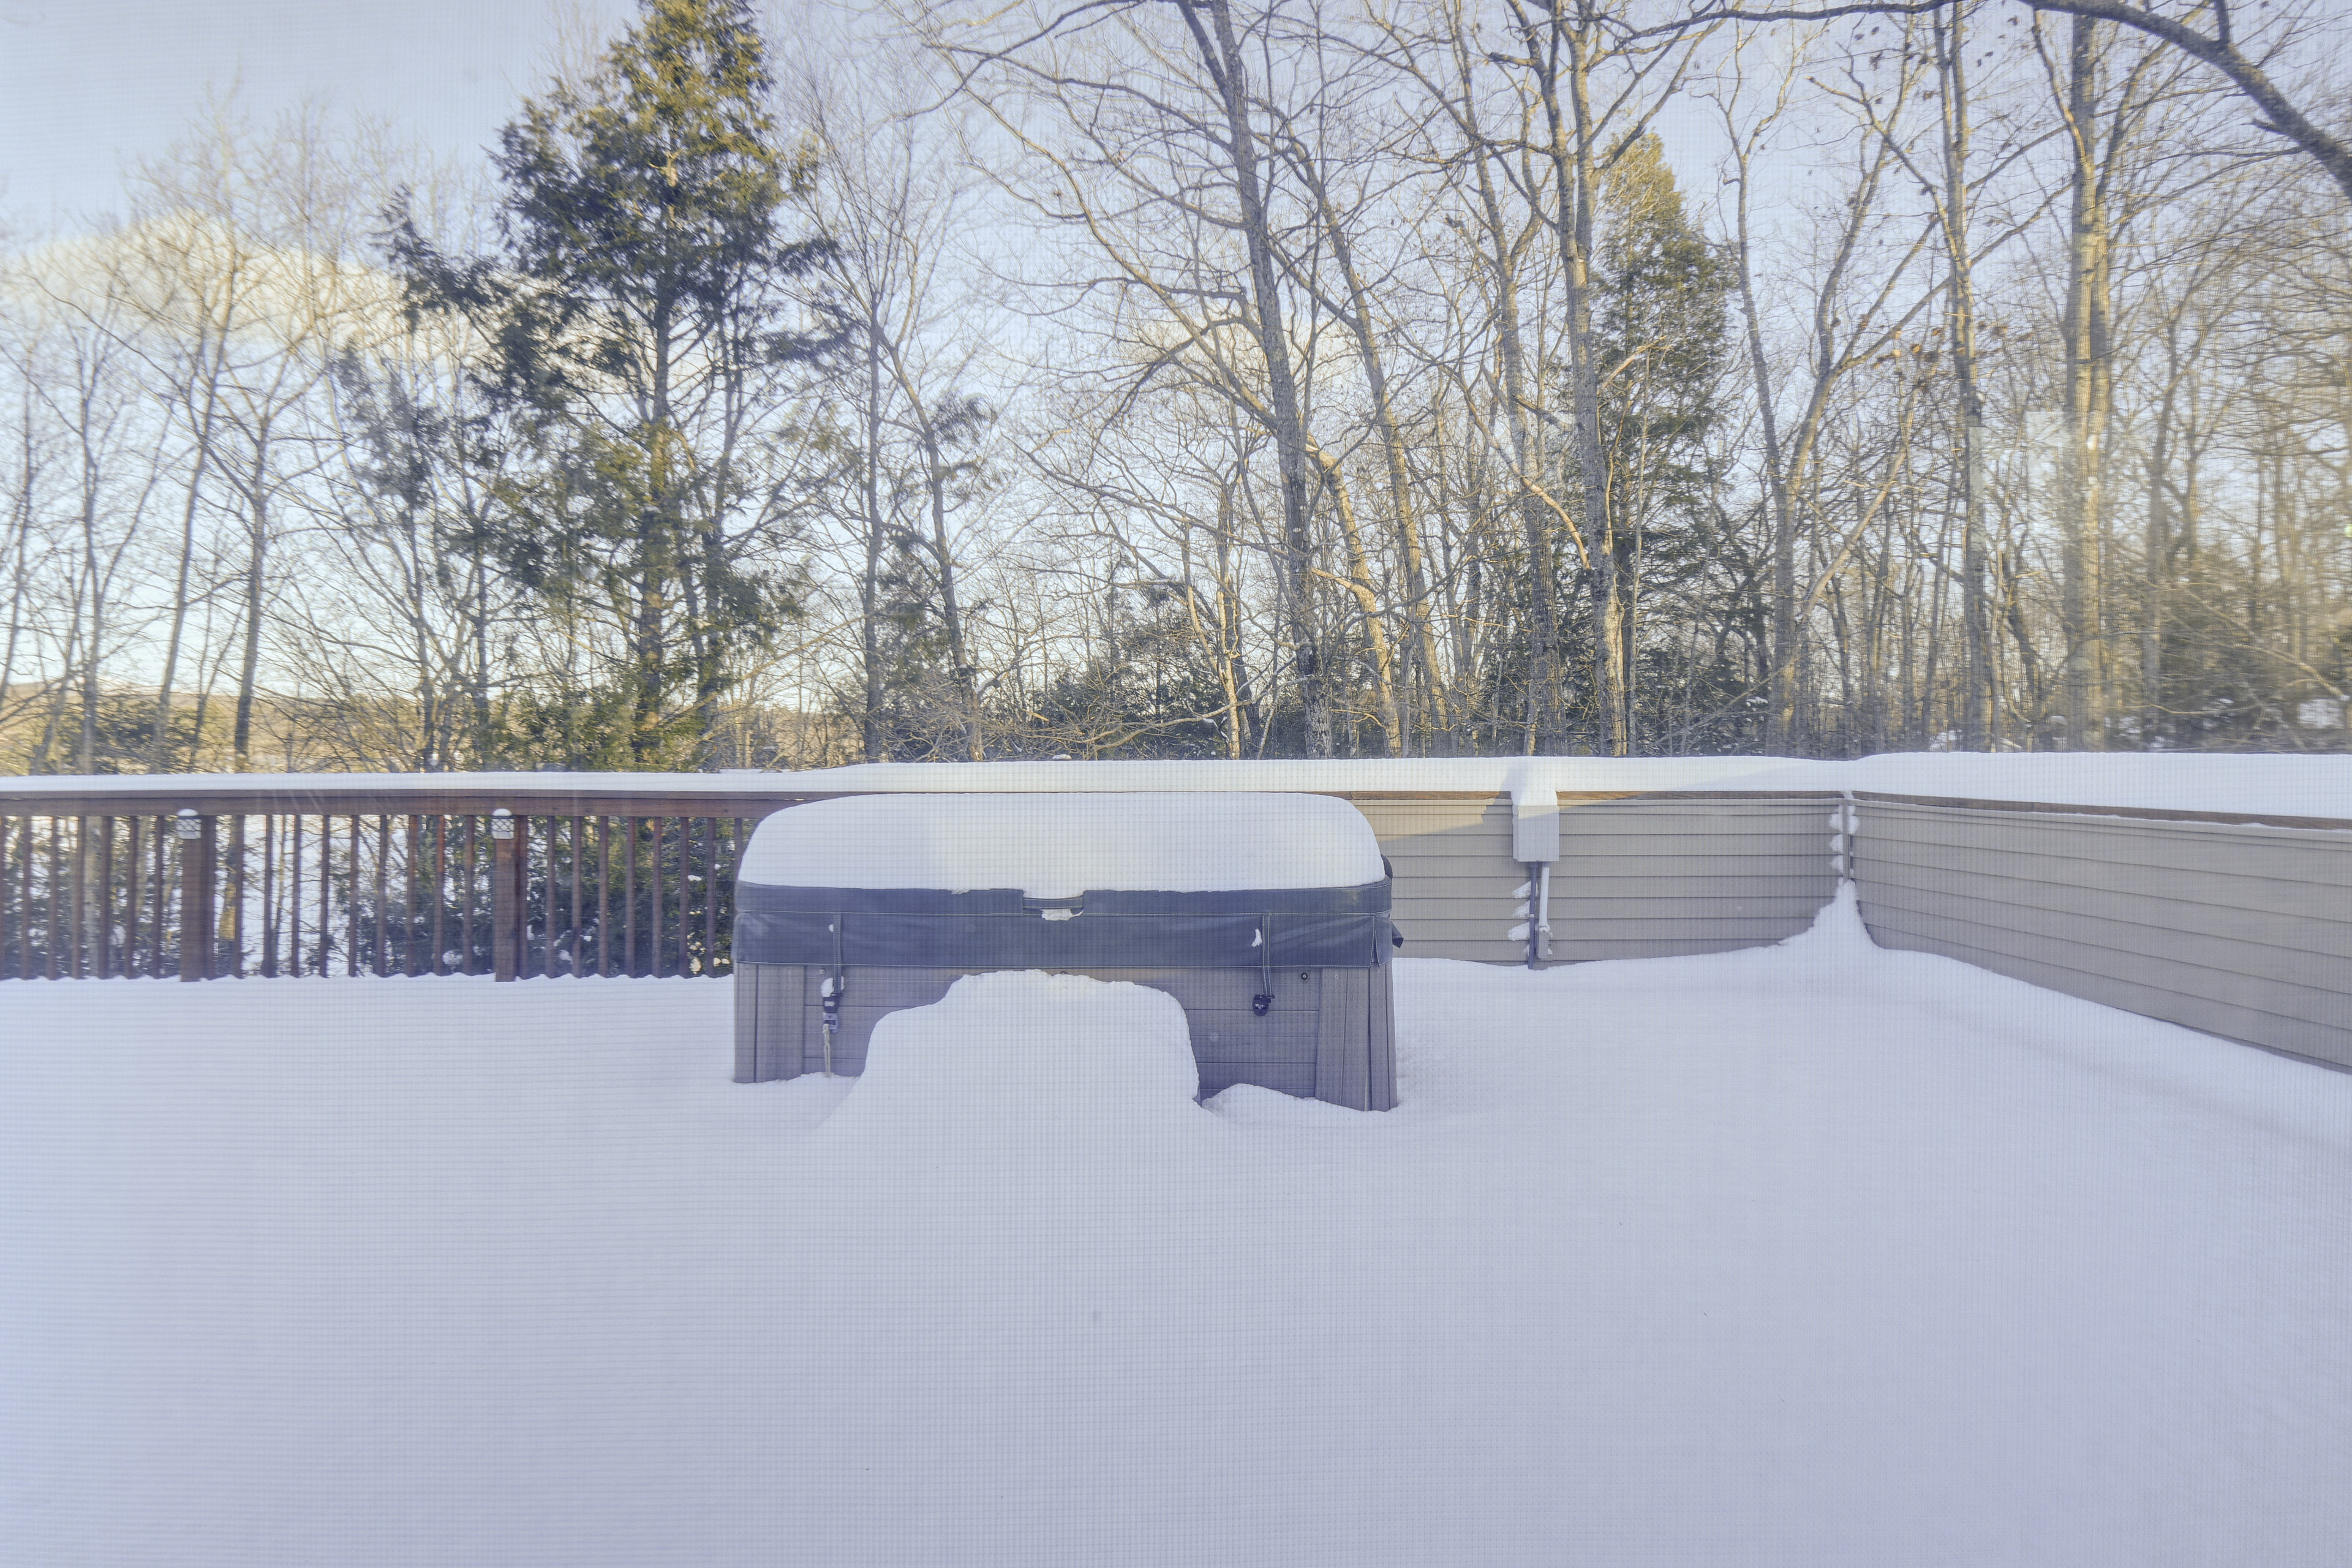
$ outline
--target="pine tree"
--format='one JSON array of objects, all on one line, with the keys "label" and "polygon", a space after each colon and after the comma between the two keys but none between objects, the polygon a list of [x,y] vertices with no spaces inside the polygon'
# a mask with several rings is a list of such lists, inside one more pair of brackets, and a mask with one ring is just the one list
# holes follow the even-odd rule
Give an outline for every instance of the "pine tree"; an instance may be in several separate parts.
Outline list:
[{"label": "pine tree", "polygon": [[1721,252],[1690,220],[1658,137],[1644,135],[1618,153],[1602,184],[1597,324],[1602,380],[1600,408],[1611,549],[1627,605],[1621,622],[1629,703],[1655,712],[1685,706],[1674,692],[1655,689],[1661,678],[1675,684],[1709,678],[1706,672],[1664,668],[1637,649],[1643,595],[1649,590],[1703,572],[1717,552],[1706,537],[1707,510],[1717,483],[1706,444],[1719,415],[1718,397],[1727,353],[1729,273]]},{"label": "pine tree", "polygon": [[[541,693],[534,726],[573,763],[658,769],[690,764],[708,750],[729,685],[794,609],[795,577],[780,545],[791,497],[782,477],[801,437],[783,413],[802,366],[821,348],[798,283],[824,257],[822,237],[784,234],[779,210],[809,175],[806,158],[780,144],[763,46],[745,0],[642,0],[641,14],[584,80],[560,83],[504,130],[496,165],[505,189],[496,253],[463,261],[441,254],[397,211],[392,247],[414,314],[462,318],[483,345],[476,372],[493,415],[531,461],[497,484],[500,505],[487,541],[502,564],[542,603],[563,639],[587,651],[568,689]],[[604,724],[573,723],[573,708]]]}]

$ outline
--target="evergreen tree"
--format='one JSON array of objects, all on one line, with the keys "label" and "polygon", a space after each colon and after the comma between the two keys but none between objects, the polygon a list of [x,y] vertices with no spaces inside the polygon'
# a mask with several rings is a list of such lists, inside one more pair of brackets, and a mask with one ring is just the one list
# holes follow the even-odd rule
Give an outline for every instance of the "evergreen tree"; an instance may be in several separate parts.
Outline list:
[{"label": "evergreen tree", "polygon": [[1658,138],[1646,134],[1619,152],[1601,188],[1602,237],[1597,280],[1601,430],[1612,553],[1628,607],[1622,623],[1636,745],[1650,739],[1665,715],[1707,706],[1738,687],[1737,672],[1664,650],[1641,648],[1643,599],[1662,590],[1708,595],[1727,584],[1710,581],[1723,563],[1721,533],[1710,513],[1721,479],[1710,450],[1728,345],[1727,299],[1731,277],[1721,252],[1690,220]]},{"label": "evergreen tree", "polygon": [[[559,638],[581,650],[581,666],[540,697],[532,726],[572,763],[646,768],[689,766],[707,752],[727,688],[796,605],[788,543],[799,433],[787,416],[800,367],[821,348],[798,283],[824,257],[822,238],[783,233],[779,210],[808,176],[806,158],[780,145],[762,43],[745,0],[642,0],[641,14],[585,80],[560,83],[504,130],[496,164],[505,189],[497,252],[467,260],[442,256],[403,211],[394,212],[393,255],[415,315],[462,318],[480,344],[477,374],[494,419],[530,461],[495,481],[499,508],[485,531],[497,559],[546,606]],[[567,737],[601,737],[584,753]]]},{"label": "evergreen tree", "polygon": [[1657,137],[1647,134],[1625,150],[1610,173],[1602,195],[1608,225],[1603,248],[1600,331],[1608,378],[1602,404],[1612,517],[1620,535],[1637,531],[1656,511],[1688,513],[1709,479],[1704,443],[1718,415],[1717,403],[1727,348],[1727,270],[1718,248],[1691,224]]}]

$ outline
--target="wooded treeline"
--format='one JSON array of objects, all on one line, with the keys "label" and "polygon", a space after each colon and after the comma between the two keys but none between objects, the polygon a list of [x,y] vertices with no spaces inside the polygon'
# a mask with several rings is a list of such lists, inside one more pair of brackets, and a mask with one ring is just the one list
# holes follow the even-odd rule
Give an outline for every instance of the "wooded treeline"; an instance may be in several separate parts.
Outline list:
[{"label": "wooded treeline", "polygon": [[2147,26],[1985,0],[1806,20],[1738,19],[1631,0],[1219,0],[761,15],[733,0],[646,0],[632,26],[526,102],[480,168],[430,166],[391,137],[315,112],[258,127],[224,104],[131,178],[128,210],[72,235],[15,234],[0,279],[6,628],[0,652],[0,767],[26,772],[794,766],[870,758],[1769,752],[1831,756],[1903,749],[2345,749],[2352,633],[2352,200],[2327,160],[2348,79],[2329,8],[2174,6],[2165,16],[2256,66],[2276,104]]}]

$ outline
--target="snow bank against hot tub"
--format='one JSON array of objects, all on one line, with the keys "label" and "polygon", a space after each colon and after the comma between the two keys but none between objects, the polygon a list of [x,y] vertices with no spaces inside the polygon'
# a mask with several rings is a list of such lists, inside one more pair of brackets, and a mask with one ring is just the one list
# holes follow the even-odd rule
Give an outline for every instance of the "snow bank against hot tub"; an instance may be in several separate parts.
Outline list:
[{"label": "snow bank against hot tub", "polygon": [[1380,881],[1384,875],[1378,841],[1364,816],[1345,800],[1308,795],[1146,793],[869,795],[818,801],[767,817],[745,851],[738,880],[772,887],[972,889],[1017,889],[1034,898],[1067,898],[1090,890],[1174,891],[1349,887]]},{"label": "snow bank against hot tub", "polygon": [[[876,1026],[857,1086],[824,1125],[828,1143],[856,1146],[884,1163],[900,1164],[917,1149],[935,1158],[950,1148],[995,1170],[1016,1165],[1024,1151],[1072,1128],[1175,1134],[1209,1125],[1195,1100],[1200,1079],[1183,1009],[1172,996],[1139,984],[1105,982],[1082,975],[1010,971],[961,977],[936,1005],[891,1013]],[[1114,1163],[1131,1153],[1119,1139],[1098,1136],[1072,1141]]]}]

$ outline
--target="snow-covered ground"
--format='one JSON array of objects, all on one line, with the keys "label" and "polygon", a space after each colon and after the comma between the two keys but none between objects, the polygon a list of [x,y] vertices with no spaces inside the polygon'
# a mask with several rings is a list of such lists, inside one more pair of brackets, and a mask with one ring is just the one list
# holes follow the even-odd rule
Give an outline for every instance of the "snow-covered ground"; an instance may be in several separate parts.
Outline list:
[{"label": "snow-covered ground", "polygon": [[1406,960],[1398,971],[1402,1109],[1372,1116],[1238,1089],[1196,1108],[1172,1003],[1075,977],[994,976],[885,1026],[868,1079],[730,1085],[729,987],[698,981],[15,982],[0,987],[0,1555],[9,1568],[575,1568],[795,1563],[1895,1568],[2347,1563],[2352,1530],[2352,1079],[1918,955],[1876,952],[1836,905],[1815,931],[1777,950],[1528,973]]}]

